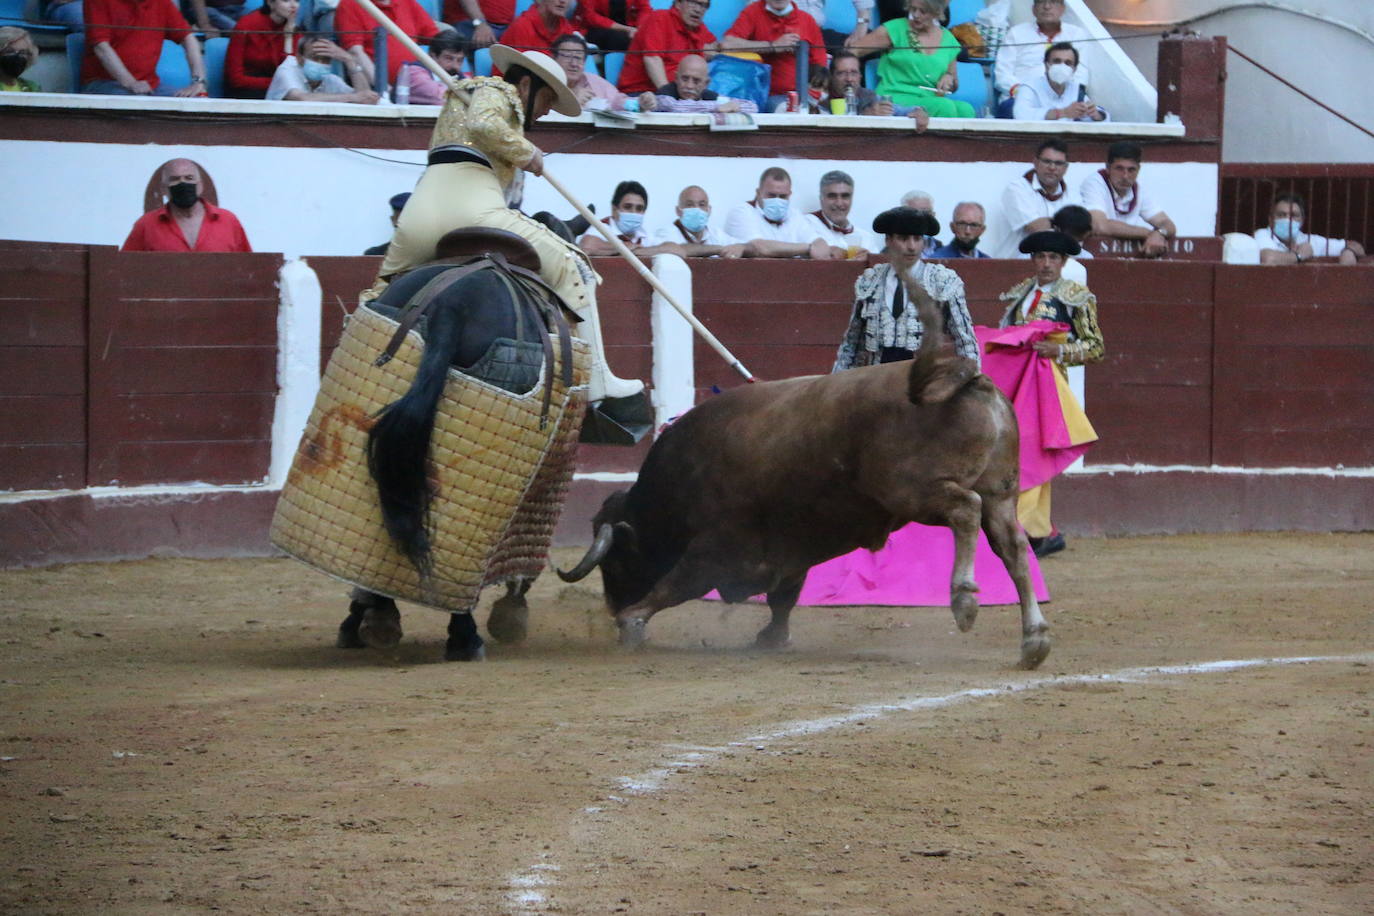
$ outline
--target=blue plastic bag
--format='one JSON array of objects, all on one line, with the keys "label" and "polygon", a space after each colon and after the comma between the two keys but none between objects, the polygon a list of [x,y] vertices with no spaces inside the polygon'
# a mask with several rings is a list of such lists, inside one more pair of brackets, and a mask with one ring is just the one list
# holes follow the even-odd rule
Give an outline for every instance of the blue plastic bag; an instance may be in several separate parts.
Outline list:
[{"label": "blue plastic bag", "polygon": [[709,63],[709,88],[720,95],[735,99],[748,99],[756,104],[760,112],[766,112],[771,78],[770,68],[763,63],[718,53]]}]

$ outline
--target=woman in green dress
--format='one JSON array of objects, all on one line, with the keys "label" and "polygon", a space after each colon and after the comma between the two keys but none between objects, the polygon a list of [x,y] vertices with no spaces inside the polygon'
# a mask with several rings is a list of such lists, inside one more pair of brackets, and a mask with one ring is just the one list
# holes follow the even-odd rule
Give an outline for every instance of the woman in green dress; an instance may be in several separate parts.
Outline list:
[{"label": "woman in green dress", "polygon": [[948,0],[909,0],[907,18],[888,21],[854,42],[853,49],[861,55],[875,51],[883,52],[878,67],[877,94],[890,96],[898,107],[923,107],[931,117],[976,118],[977,114],[970,103],[948,97],[957,87],[956,59],[960,51],[960,45],[956,38],[939,24]]}]

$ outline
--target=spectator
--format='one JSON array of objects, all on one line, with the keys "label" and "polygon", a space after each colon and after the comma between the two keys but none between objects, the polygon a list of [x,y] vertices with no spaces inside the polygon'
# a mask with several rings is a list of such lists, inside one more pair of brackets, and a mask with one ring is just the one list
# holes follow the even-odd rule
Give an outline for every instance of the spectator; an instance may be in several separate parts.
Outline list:
[{"label": "spectator", "polygon": [[500,39],[515,16],[515,0],[445,0],[442,9],[443,22],[452,24],[459,35],[467,41],[472,48],[483,48],[495,43]]},{"label": "spectator", "polygon": [[514,20],[502,36],[502,44],[522,50],[533,50],[549,54],[556,38],[576,31],[567,16],[572,0],[535,0],[534,4]]},{"label": "spectator", "polygon": [[[336,15],[336,23],[339,42],[352,56],[355,64],[361,68],[369,86],[376,82],[373,33],[378,23],[354,0],[340,0]],[[438,34],[441,28],[415,0],[373,0],[383,13],[417,42],[424,43]],[[387,35],[387,82],[393,84],[402,65],[416,59],[395,37]]]},{"label": "spectator", "polygon": [[822,176],[819,183],[820,209],[806,215],[804,221],[808,232],[834,246],[845,249],[847,257],[854,258],[879,251],[880,247],[875,239],[851,221],[850,216],[853,200],[854,180],[848,173],[833,169]]},{"label": "spectator", "polygon": [[167,199],[165,205],[149,211],[136,221],[122,247],[123,251],[216,252],[251,252],[251,246],[236,216],[231,212],[213,205],[200,197],[203,181],[200,167],[188,158],[168,161],[161,169],[161,184]]},{"label": "spectator", "polygon": [[618,91],[613,84],[596,74],[586,71],[587,43],[579,34],[570,34],[557,37],[553,43],[551,53],[566,75],[569,86],[585,110],[624,110],[628,97]]},{"label": "spectator", "polygon": [[1076,193],[1071,191],[1065,177],[1069,163],[1067,143],[1057,137],[1042,142],[1037,149],[1031,169],[1011,181],[1003,190],[1000,200],[998,245],[993,253],[994,257],[1017,258],[1019,243],[1031,233],[1049,230],[1052,215],[1062,207],[1080,202]]},{"label": "spectator", "polygon": [[[862,74],[861,63],[857,55],[848,50],[838,50],[834,55],[819,107],[822,114],[842,113],[869,116],[891,116],[897,113],[891,99],[878,97],[872,90],[862,86]],[[917,133],[924,132],[929,122],[929,114],[923,107],[914,106],[905,113],[914,120]],[[841,113],[832,107],[836,101],[846,102]],[[854,111],[848,110],[848,94],[852,91]]]},{"label": "spectator", "polygon": [[855,282],[855,302],[851,322],[839,348],[833,371],[911,359],[925,332],[915,308],[909,304],[900,276],[904,273],[916,281],[936,302],[944,318],[944,330],[960,355],[980,362],[980,350],[966,305],[964,283],[951,268],[922,260],[926,237],[939,230],[933,215],[907,207],[896,207],[883,212],[873,222],[873,231],[883,234],[889,262],[868,268]]},{"label": "spectator", "polygon": [[[394,230],[404,207],[411,195],[408,191],[391,196],[389,202],[391,213],[390,220]],[[380,245],[371,247],[365,250],[364,255],[385,255],[390,243],[389,241]]]},{"label": "spectator", "polygon": [[1079,191],[1082,204],[1093,214],[1093,233],[1101,236],[1141,242],[1143,256],[1159,257],[1168,252],[1169,241],[1178,234],[1175,225],[1168,216],[1140,186],[1137,180],[1142,158],[1140,145],[1127,141],[1118,141],[1108,147],[1105,167],[1081,182]]},{"label": "spectator", "polygon": [[[431,40],[428,51],[438,65],[452,77],[463,78],[467,76],[465,51],[467,43],[455,30],[446,30]],[[448,87],[426,67],[416,62],[407,64],[404,69],[404,78],[409,81],[409,104],[442,105]]]},{"label": "spectator", "polygon": [[1071,237],[1080,245],[1081,251],[1076,255],[1068,258],[1063,269],[1062,276],[1066,279],[1085,285],[1087,281],[1087,270],[1082,260],[1092,259],[1094,255],[1086,248],[1086,241],[1091,236],[1092,222],[1091,214],[1083,207],[1076,205],[1070,205],[1059,209],[1051,219],[1051,228]]},{"label": "spectator", "polygon": [[73,32],[80,32],[84,29],[83,0],[49,0],[45,4],[41,4],[43,22],[54,23],[66,26]]},{"label": "spectator", "polygon": [[810,43],[808,61],[812,67],[825,67],[827,59],[822,36],[816,20],[801,10],[790,0],[755,0],[742,10],[719,43],[722,50],[756,52],[770,68],[770,86],[767,110],[773,111],[787,103],[787,92],[797,90],[796,47],[801,40]]},{"label": "spectator", "polygon": [[908,17],[886,21],[881,27],[853,42],[852,48],[859,53],[882,52],[878,67],[878,94],[892,97],[899,114],[905,114],[911,106],[923,106],[931,117],[974,118],[977,114],[970,103],[947,97],[958,88],[956,60],[961,47],[952,34],[940,26],[939,19],[945,11],[947,0],[910,0]]},{"label": "spectator", "polygon": [[636,32],[637,27],[652,10],[650,0],[579,0],[573,19],[574,27],[602,51],[626,51]]},{"label": "spectator", "polygon": [[[1062,323],[1071,327],[1065,338],[1055,334],[1030,345],[1041,358],[1053,360],[1054,370],[1062,376],[1064,367],[1100,361],[1105,351],[1102,335],[1098,327],[1095,296],[1083,285],[1061,277],[1066,260],[1079,252],[1079,245],[1061,232],[1045,231],[1031,234],[1020,243],[1018,250],[1031,255],[1035,276],[1022,281],[999,298],[1009,304],[998,327],[1021,325],[1041,319]],[[1025,529],[1037,558],[1065,549],[1064,538],[1052,524],[1050,516],[1050,485],[1048,481],[1036,487],[1022,492],[1018,504],[1018,518]],[[1065,419],[1069,435],[1079,441],[1089,441],[1096,437],[1064,380],[1058,387],[1061,407],[1067,407]],[[1089,435],[1084,439],[1077,436],[1078,426],[1073,419],[1080,420]]]},{"label": "spectator", "polygon": [[980,203],[966,201],[958,204],[954,209],[950,226],[953,235],[949,243],[932,249],[926,256],[934,259],[957,258],[988,258],[987,254],[977,248],[980,239],[986,228],[986,211]]},{"label": "spectator", "polygon": [[1087,97],[1087,88],[1076,77],[1079,55],[1077,50],[1071,43],[1061,42],[1053,45],[1044,53],[1044,73],[1020,85],[1014,100],[1013,117],[1019,120],[1062,120],[1099,122],[1109,120],[1108,112]]},{"label": "spectator", "polygon": [[234,29],[238,20],[243,16],[246,4],[241,0],[183,0],[181,11],[189,22],[193,22],[206,39],[219,37],[220,32]]},{"label": "spectator", "polygon": [[[137,3],[126,0],[84,0],[86,17],[86,49],[81,72],[82,91],[95,94],[193,97],[206,95],[205,69],[199,41],[171,0],[143,0]],[[192,79],[188,86],[175,89],[161,86],[156,69],[164,38],[182,44]]]},{"label": "spectator", "polygon": [[1329,238],[1301,232],[1306,210],[1303,198],[1294,192],[1277,195],[1272,205],[1269,224],[1253,233],[1260,250],[1260,264],[1296,264],[1315,257],[1338,257],[1341,264],[1355,264],[1365,257],[1365,249],[1359,241]]},{"label": "spectator", "polygon": [[652,91],[673,81],[681,60],[689,54],[703,54],[708,60],[720,47],[714,36],[701,22],[710,0],[675,0],[668,10],[654,10],[644,17],[631,43],[618,83],[620,90],[633,95]]},{"label": "spectator", "polygon": [[230,36],[225,62],[226,93],[230,98],[264,99],[279,64],[295,55],[299,38],[296,22],[300,0],[266,0],[262,7],[248,13],[239,20]]},{"label": "spectator", "polygon": [[[932,194],[921,190],[912,190],[905,193],[900,200],[900,206],[907,207],[929,214],[934,220],[935,208]],[[930,251],[942,245],[941,239],[931,234],[925,241],[925,250]],[[938,232],[938,219],[935,223]]]},{"label": "spectator", "polygon": [[[619,239],[636,254],[646,256],[665,252],[680,253],[676,244],[669,242],[650,245],[648,237],[643,228],[648,202],[647,190],[638,181],[628,180],[619,183],[613,193],[611,214],[600,221],[614,229]],[[578,240],[578,245],[591,256],[613,256],[618,254],[616,248],[601,237],[599,233],[590,230]]]},{"label": "spectator", "polygon": [[267,100],[339,102],[374,105],[380,97],[369,85],[360,68],[355,65],[350,70],[351,86],[332,72],[332,61],[339,60],[347,66],[353,62],[351,56],[331,40],[323,36],[307,35],[300,41],[296,55],[289,57],[278,66],[266,95]]},{"label": "spectator", "polygon": [[680,60],[674,80],[652,92],[641,93],[639,104],[641,111],[692,113],[702,112],[709,113],[757,112],[757,105],[751,100],[722,97],[709,88],[709,68],[705,58],[695,54],[688,54]]},{"label": "spectator", "polygon": [[[746,243],[731,237],[709,225],[711,210],[709,195],[701,186],[691,185],[680,191],[676,209],[677,217],[674,222],[659,229],[654,238],[657,243],[673,242],[683,246],[687,256],[706,256],[717,255],[727,258],[738,258],[746,255]],[[713,251],[701,250],[711,248],[717,249]]]},{"label": "spectator", "polygon": [[790,208],[792,185],[790,176],[783,168],[771,167],[762,172],[754,199],[731,208],[725,224],[725,234],[737,239],[762,239],[802,246],[810,256],[822,259],[845,256],[839,248],[834,249],[807,225],[803,217]]},{"label": "spectator", "polygon": [[18,27],[6,26],[0,28],[0,91],[11,92],[34,92],[41,91],[39,84],[35,81],[23,78],[22,73],[37,61],[39,54],[38,49],[27,31]]},{"label": "spectator", "polygon": [[[1038,78],[1043,71],[1044,53],[1056,42],[1081,44],[1090,40],[1090,36],[1084,28],[1062,21],[1065,10],[1065,0],[1033,0],[1031,7],[1033,19],[1013,25],[1006,33],[997,53],[994,68],[994,89],[999,99],[1011,95],[1018,84],[1028,83]],[[1080,81],[1086,84],[1089,80],[1086,67],[1081,67],[1078,74]]]}]

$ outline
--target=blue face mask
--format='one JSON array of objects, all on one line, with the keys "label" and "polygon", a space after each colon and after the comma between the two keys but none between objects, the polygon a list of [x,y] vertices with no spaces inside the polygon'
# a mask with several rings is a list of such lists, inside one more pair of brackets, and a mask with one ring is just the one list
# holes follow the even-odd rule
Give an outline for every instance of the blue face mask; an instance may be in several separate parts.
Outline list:
[{"label": "blue face mask", "polygon": [[616,217],[616,224],[621,235],[632,236],[643,226],[643,214],[635,212],[620,212]]},{"label": "blue face mask", "polygon": [[306,60],[302,65],[303,74],[306,80],[310,82],[319,82],[332,72],[332,68],[331,64],[321,62],[313,60]]},{"label": "blue face mask", "polygon": [[1302,219],[1277,218],[1274,222],[1274,234],[1278,237],[1287,240],[1292,240],[1296,239],[1300,232],[1302,224]]},{"label": "blue face mask", "polygon": [[709,214],[705,209],[693,207],[683,209],[680,218],[683,227],[690,232],[696,233],[701,231],[708,225]]},{"label": "blue face mask", "polygon": [[787,198],[774,197],[763,199],[761,208],[766,218],[771,222],[780,223],[786,219],[789,209],[789,202]]}]

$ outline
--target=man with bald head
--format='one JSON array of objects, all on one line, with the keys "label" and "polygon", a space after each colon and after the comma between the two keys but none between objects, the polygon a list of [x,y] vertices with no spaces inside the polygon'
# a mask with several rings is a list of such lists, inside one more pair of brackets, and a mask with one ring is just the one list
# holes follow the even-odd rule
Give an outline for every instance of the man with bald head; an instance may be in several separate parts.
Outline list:
[{"label": "man with bald head", "polygon": [[674,79],[652,92],[643,92],[639,98],[641,111],[688,113],[732,113],[736,112],[757,113],[757,107],[753,101],[720,96],[709,88],[709,71],[707,62],[701,55],[689,54],[680,60]]},{"label": "man with bald head", "polygon": [[166,204],[146,213],[136,221],[122,247],[126,251],[215,252],[252,252],[251,246],[237,217],[231,212],[202,199],[203,178],[199,166],[190,159],[174,159],[163,165],[160,177]]}]

